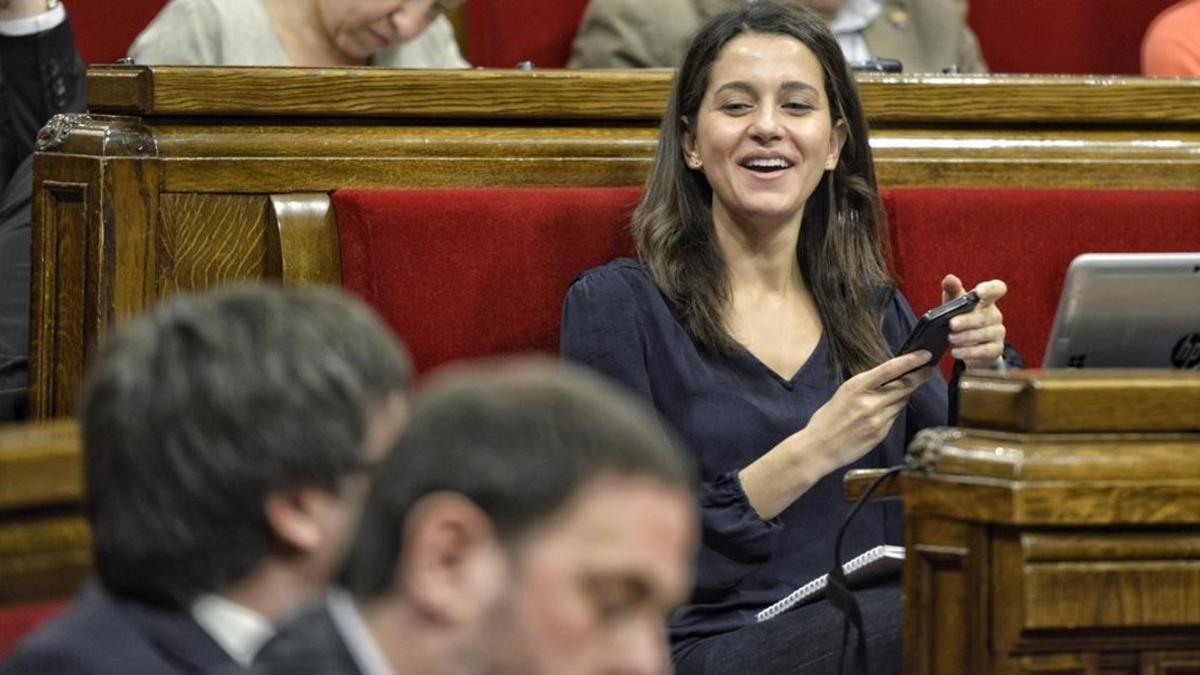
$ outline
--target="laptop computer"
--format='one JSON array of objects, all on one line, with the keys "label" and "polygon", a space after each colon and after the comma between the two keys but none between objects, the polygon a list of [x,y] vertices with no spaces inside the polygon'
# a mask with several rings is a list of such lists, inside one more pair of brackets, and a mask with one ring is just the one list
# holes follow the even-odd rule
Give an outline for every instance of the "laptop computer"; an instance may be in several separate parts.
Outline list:
[{"label": "laptop computer", "polygon": [[1200,252],[1191,253],[1137,254],[1086,254],[1076,257],[1069,266],[1043,364],[1045,368],[1200,368]]}]

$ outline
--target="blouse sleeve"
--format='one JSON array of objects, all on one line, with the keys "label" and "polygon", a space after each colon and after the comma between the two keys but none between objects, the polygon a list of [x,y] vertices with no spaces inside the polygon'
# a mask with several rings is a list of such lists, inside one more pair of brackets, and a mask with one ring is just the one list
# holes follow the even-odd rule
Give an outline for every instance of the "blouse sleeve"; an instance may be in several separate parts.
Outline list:
[{"label": "blouse sleeve", "polygon": [[[655,407],[655,378],[652,372],[652,351],[646,330],[649,319],[642,314],[652,311],[628,277],[608,268],[590,272],[577,280],[568,291],[564,305],[561,335],[561,353],[563,358],[589,367],[617,381]],[[698,495],[704,543],[699,554],[697,579],[704,584],[696,589],[696,598],[702,600],[706,591],[718,591],[732,586],[767,562],[777,547],[782,526],[777,519],[763,521],[751,505],[734,470],[701,483]],[[660,387],[667,391],[669,383],[659,382]]]},{"label": "blouse sleeve", "polygon": [[561,323],[560,352],[563,359],[584,365],[616,381],[649,402],[653,400],[646,361],[644,332],[640,324],[634,294],[628,283],[610,270],[602,269],[592,271],[578,278],[569,289],[565,299]]}]

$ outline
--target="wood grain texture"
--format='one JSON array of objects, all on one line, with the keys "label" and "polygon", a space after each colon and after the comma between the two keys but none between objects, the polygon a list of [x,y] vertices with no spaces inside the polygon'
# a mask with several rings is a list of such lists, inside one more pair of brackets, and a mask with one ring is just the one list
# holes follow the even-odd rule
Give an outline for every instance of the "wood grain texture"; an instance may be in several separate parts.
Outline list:
[{"label": "wood grain texture", "polygon": [[1018,371],[1006,373],[975,372],[964,377],[960,386],[960,422],[965,426],[1036,433],[1099,432],[1153,432],[1157,431],[1200,432],[1200,371],[1062,370],[1058,371]]},{"label": "wood grain texture", "polygon": [[1200,623],[1200,559],[1166,561],[1069,562],[1031,563],[1025,569],[1025,628],[1032,630],[1057,628],[1062,629],[1175,626]]},{"label": "wood grain texture", "polygon": [[58,420],[50,422],[12,424],[0,428],[0,581],[0,602],[62,597],[73,592],[90,570],[90,539],[86,525],[80,515],[83,494],[79,427],[73,420]]},{"label": "wood grain texture", "polygon": [[[669,93],[673,70],[595,71],[546,70],[542,71],[491,70],[433,71],[360,68],[329,69],[138,66],[98,66],[88,71],[89,110],[159,116],[192,116],[197,115],[428,118],[440,119],[523,118],[554,119],[661,119]],[[888,76],[860,75],[860,91],[873,124],[896,124],[916,121],[965,124],[1058,123],[1194,125],[1200,121],[1200,83],[1190,80],[1123,78],[1010,76]]]},{"label": "wood grain texture", "polygon": [[67,504],[78,504],[82,497],[82,474],[79,455],[80,440],[78,427],[73,420],[59,420],[42,424],[32,425],[17,424],[0,427],[0,513]]},{"label": "wood grain texture", "polygon": [[0,519],[0,579],[5,580],[0,586],[0,603],[61,598],[73,594],[91,572],[91,541],[89,531],[83,517],[76,515],[26,516],[18,521]]},{"label": "wood grain texture", "polygon": [[[458,71],[380,69],[371,67],[330,69],[140,66],[100,66],[88,71],[89,110],[107,113],[105,104],[116,101],[115,111],[157,116],[202,115],[274,117],[362,117],[460,119],[659,119],[665,107],[671,71],[529,71],[477,69]],[[129,91],[128,69],[149,73],[137,91]],[[117,94],[108,81],[116,74],[124,90]],[[137,110],[129,107],[147,100]]]},{"label": "wood grain texture", "polygon": [[267,261],[267,195],[215,195],[166,193],[161,196],[161,228],[158,246],[157,294],[162,298],[180,291],[196,291],[232,281],[264,278]]},{"label": "wood grain texture", "polygon": [[[72,414],[90,337],[95,331],[95,321],[103,315],[97,273],[103,267],[102,222],[100,215],[100,177],[93,160],[77,157],[40,155],[35,158],[31,234],[33,253],[31,262],[30,389],[30,410],[33,417],[46,419]],[[53,173],[57,178],[48,180],[43,176]]]}]

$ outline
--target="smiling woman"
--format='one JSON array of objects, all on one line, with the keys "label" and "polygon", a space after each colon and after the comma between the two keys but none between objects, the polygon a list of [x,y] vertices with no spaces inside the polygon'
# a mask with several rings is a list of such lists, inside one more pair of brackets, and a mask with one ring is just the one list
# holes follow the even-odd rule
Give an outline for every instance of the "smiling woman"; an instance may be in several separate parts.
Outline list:
[{"label": "smiling woman", "polygon": [[[563,314],[562,353],[610,376],[642,395],[688,441],[701,469],[700,502],[704,532],[693,595],[670,623],[676,673],[835,673],[841,653],[841,616],[826,602],[816,602],[757,625],[754,614],[830,568],[835,531],[848,509],[840,489],[846,470],[894,465],[917,430],[948,422],[947,383],[928,364],[928,351],[891,358],[916,319],[888,273],[883,247],[885,231],[861,101],[837,41],[816,14],[763,0],[713,18],[695,35],[676,80],[645,195],[634,216],[633,233],[641,261],[619,260],[582,275],[568,291]],[[955,355],[974,367],[995,365],[1004,348],[1002,316],[994,304],[1006,291],[1003,282],[987,281],[975,287],[983,301],[951,328]],[[870,660],[856,664],[872,673],[899,672],[899,587],[894,583],[859,592]],[[902,539],[896,505],[868,504],[845,535],[847,556]],[[941,288],[947,299],[966,292],[958,278],[947,274]]]}]

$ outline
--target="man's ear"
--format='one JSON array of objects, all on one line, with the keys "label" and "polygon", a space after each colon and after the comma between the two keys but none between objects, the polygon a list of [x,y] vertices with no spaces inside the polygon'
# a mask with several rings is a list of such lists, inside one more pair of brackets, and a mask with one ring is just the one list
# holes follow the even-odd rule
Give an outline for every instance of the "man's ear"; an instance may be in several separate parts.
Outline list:
[{"label": "man's ear", "polygon": [[824,167],[828,171],[836,168],[841,152],[848,137],[848,127],[844,119],[839,119],[833,126],[831,130],[830,141]]},{"label": "man's ear", "polygon": [[690,169],[697,170],[702,169],[702,161],[695,140],[695,135],[691,124],[686,116],[680,116],[682,130],[680,139],[684,162]]},{"label": "man's ear", "polygon": [[326,521],[325,511],[337,497],[325,490],[315,487],[303,488],[269,493],[264,501],[264,512],[266,519],[276,538],[290,548],[307,553],[314,552],[327,545],[325,528],[321,525]]},{"label": "man's ear", "polygon": [[468,499],[459,494],[444,492],[428,495],[417,502],[407,515],[401,557],[396,577],[403,585],[401,594],[416,610],[437,621],[460,624],[482,620],[504,589],[508,572],[507,555],[487,515]]}]

